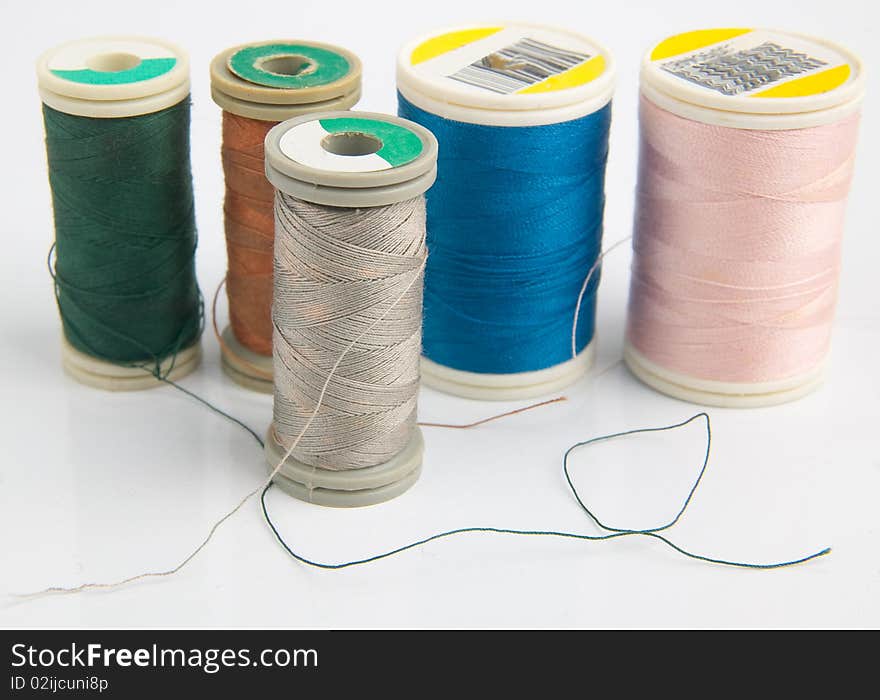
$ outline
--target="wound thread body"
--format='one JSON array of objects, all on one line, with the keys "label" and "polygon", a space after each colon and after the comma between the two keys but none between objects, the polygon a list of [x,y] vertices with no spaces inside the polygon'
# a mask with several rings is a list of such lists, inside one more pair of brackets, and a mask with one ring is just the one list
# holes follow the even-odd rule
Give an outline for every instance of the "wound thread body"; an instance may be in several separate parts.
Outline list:
[{"label": "wound thread body", "polygon": [[[444,367],[478,373],[505,374],[542,370],[571,360],[572,322],[581,284],[601,251],[604,179],[611,111],[610,104],[587,116],[566,122],[536,126],[506,127],[458,122],[426,112],[399,95],[399,114],[432,130],[441,144],[437,182],[427,196],[429,261],[426,270],[424,355]],[[575,346],[579,353],[593,340],[598,274],[594,274],[580,304]]]},{"label": "wound thread body", "polygon": [[274,223],[273,207],[274,189],[265,177],[264,166],[264,141],[267,133],[276,123],[239,116],[224,110],[222,114],[223,126],[222,158],[226,185],[224,204],[225,226],[228,261],[226,281],[230,321],[235,336],[243,346],[261,355],[271,356],[272,352],[272,322],[271,318]]},{"label": "wound thread body", "polygon": [[114,119],[70,115],[43,105],[50,182],[52,190],[56,233],[54,275],[56,296],[66,338],[74,348],[93,357],[119,364],[141,364],[157,370],[159,363],[196,342],[202,330],[202,303],[194,272],[194,254],[197,243],[189,152],[190,103],[188,99],[155,113]]},{"label": "wound thread body", "polygon": [[667,112],[643,97],[641,104],[642,142],[627,339],[638,352],[655,364],[686,376],[721,382],[752,384],[785,380],[808,373],[823,363],[828,352],[837,293],[845,205],[854,163],[859,118],[857,113],[835,123],[801,129],[773,131],[737,129],[699,123]]},{"label": "wound thread body", "polygon": [[319,412],[291,455],[304,464],[330,470],[349,470],[374,466],[395,457],[410,441],[415,428],[422,312],[422,273],[425,257],[425,209],[423,196],[386,206],[354,209],[308,203],[278,191],[275,202],[276,230],[274,281],[274,362],[275,368],[274,433],[283,448],[296,438],[312,416],[329,372],[344,349],[356,340],[328,383]]}]

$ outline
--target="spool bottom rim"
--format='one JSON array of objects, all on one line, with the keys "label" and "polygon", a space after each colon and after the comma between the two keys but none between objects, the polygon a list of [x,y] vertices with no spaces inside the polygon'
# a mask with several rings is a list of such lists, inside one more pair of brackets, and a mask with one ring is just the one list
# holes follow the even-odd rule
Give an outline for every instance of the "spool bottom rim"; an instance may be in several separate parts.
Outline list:
[{"label": "spool bottom rim", "polygon": [[582,377],[594,363],[596,348],[595,337],[576,357],[554,366],[535,371],[505,374],[495,374],[471,372],[447,367],[422,356],[420,360],[421,378],[424,385],[442,392],[469,399],[506,401],[537,397],[569,386]]},{"label": "spool bottom rim", "polygon": [[273,358],[269,356],[263,356],[243,346],[233,333],[231,326],[227,326],[221,334],[221,366],[225,374],[237,384],[252,391],[269,394],[273,393]]},{"label": "spool bottom rim", "polygon": [[[384,463],[371,467],[348,470],[329,470],[307,465],[292,457],[288,458],[272,481],[290,495],[307,502],[328,507],[359,507],[373,505],[393,499],[408,490],[418,479],[421,473],[424,450],[423,436],[420,429],[416,427],[408,444],[400,453]],[[286,450],[275,440],[274,423],[267,432],[265,443],[265,453],[270,473],[282,458]]]},{"label": "spool bottom rim", "polygon": [[[139,368],[120,365],[88,355],[73,347],[62,334],[62,367],[66,373],[81,384],[108,391],[136,391],[160,387],[164,384],[145,370]],[[169,380],[176,381],[191,373],[199,366],[202,355],[200,339],[193,344],[178,352],[175,358],[167,358],[159,365],[164,374],[174,361],[174,368],[166,375]]]},{"label": "spool bottom rim", "polygon": [[809,372],[775,382],[765,382],[753,384],[722,382],[691,377],[663,368],[649,360],[627,341],[624,347],[624,360],[630,371],[640,380],[651,388],[674,398],[692,403],[724,408],[757,408],[778,405],[798,399],[817,389],[824,381],[825,361]]}]

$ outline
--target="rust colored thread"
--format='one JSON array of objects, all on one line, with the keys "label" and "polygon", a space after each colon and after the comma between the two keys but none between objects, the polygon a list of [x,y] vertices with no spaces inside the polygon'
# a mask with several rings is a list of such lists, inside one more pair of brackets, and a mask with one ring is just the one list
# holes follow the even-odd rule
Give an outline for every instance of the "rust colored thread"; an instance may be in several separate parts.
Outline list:
[{"label": "rust colored thread", "polygon": [[273,204],[274,191],[264,174],[264,140],[267,133],[276,123],[245,118],[223,110],[223,139],[221,151],[226,185],[224,208],[228,263],[226,282],[230,321],[234,335],[242,345],[258,354],[272,356],[272,323],[271,319],[274,224]]}]

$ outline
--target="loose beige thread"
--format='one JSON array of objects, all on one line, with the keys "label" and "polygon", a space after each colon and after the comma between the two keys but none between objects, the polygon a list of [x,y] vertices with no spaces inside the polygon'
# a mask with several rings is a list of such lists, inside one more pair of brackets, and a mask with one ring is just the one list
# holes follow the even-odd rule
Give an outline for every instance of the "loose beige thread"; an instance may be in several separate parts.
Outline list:
[{"label": "loose beige thread", "polygon": [[[251,499],[270,484],[311,426],[322,406],[329,386],[342,362],[351,350],[380,324],[405,297],[412,287],[423,275],[426,258],[423,254],[417,267],[409,272],[412,278],[386,310],[346,345],[324,380],[314,408],[283,456],[266,479],[257,487],[243,496],[236,505],[213,524],[208,533],[198,546],[177,565],[170,569],[152,572],[145,572],[113,582],[89,582],[73,587],[52,586],[39,591],[13,595],[19,598],[33,598],[55,594],[73,594],[91,590],[118,588],[142,580],[173,576],[190,563],[210,542],[219,528]],[[486,423],[559,402],[566,401],[568,397],[562,396],[485,418],[469,424],[417,423],[421,426],[458,429],[469,429]],[[591,278],[604,256],[631,238],[631,235],[618,241],[601,253],[587,275],[583,285],[576,309],[580,307],[580,302]],[[618,360],[592,376],[592,380],[599,378],[620,364],[622,360]],[[574,318],[573,333],[577,325],[577,310]],[[216,305],[217,294],[222,287],[221,283],[213,300]]]},{"label": "loose beige thread", "polygon": [[98,582],[85,583],[74,587],[63,587],[55,586],[31,593],[20,594],[15,597],[36,597],[52,594],[70,594],[97,589],[113,589],[141,580],[172,576],[181,570],[205,548],[221,525],[240,510],[247,501],[267,487],[278,473],[285,462],[290,456],[320,410],[326,391],[340,364],[351,349],[365,336],[387,317],[414,284],[420,279],[424,269],[424,259],[412,275],[412,279],[390,306],[369,326],[350,342],[336,360],[325,380],[314,409],[310,417],[303,426],[298,435],[271,473],[259,486],[248,493],[239,501],[237,505],[215,522],[202,542],[182,561],[176,566],[168,570],[141,573],[115,582],[104,583]]},{"label": "loose beige thread", "polygon": [[556,403],[569,400],[564,396],[554,398],[536,403],[481,419],[467,424],[454,424],[427,422],[419,422],[418,425],[424,427],[446,428],[453,429],[470,429],[494,421]]},{"label": "loose beige thread", "polygon": [[620,239],[607,248],[598,256],[588,272],[580,290],[575,307],[572,329],[571,343],[572,351],[572,358],[577,357],[577,343],[576,339],[578,322],[580,309],[583,297],[594,274],[601,264],[604,258],[611,252],[626,242],[631,240],[634,236],[630,235]]}]

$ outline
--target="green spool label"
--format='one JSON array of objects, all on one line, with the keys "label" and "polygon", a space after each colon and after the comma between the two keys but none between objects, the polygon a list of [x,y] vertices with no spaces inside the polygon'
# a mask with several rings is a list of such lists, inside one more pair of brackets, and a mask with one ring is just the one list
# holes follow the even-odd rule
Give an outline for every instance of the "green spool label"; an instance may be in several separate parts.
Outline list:
[{"label": "green spool label", "polygon": [[330,50],[304,44],[285,43],[244,47],[235,53],[228,59],[228,67],[237,76],[256,85],[286,89],[301,89],[322,86],[338,81],[347,75],[351,68],[349,62],[343,55]]},{"label": "green spool label", "polygon": [[63,45],[53,50],[47,61],[46,67],[53,76],[74,83],[99,86],[120,86],[147,82],[181,69],[181,60],[174,47],[156,41],[133,38],[104,38],[75,41]]},{"label": "green spool label", "polygon": [[106,71],[87,68],[70,70],[58,69],[50,70],[54,75],[72,82],[94,85],[119,85],[140,82],[158,77],[171,71],[177,63],[177,58],[153,58],[141,60],[136,66],[127,69]]},{"label": "green spool label", "polygon": [[296,125],[284,134],[279,141],[279,148],[285,156],[303,165],[331,172],[374,172],[403,166],[417,159],[424,149],[421,139],[415,132],[395,123],[360,117],[341,117],[310,121]]}]

